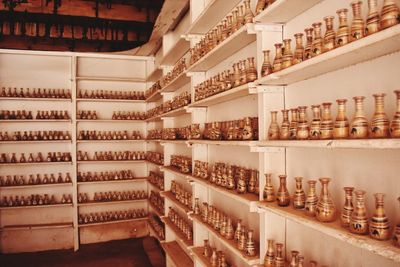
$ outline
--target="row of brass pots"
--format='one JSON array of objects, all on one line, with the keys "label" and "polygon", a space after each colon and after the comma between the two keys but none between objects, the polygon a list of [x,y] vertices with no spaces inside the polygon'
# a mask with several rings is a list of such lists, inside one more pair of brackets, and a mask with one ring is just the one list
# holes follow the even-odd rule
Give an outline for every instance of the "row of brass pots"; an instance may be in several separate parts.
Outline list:
[{"label": "row of brass pots", "polygon": [[202,253],[205,258],[209,261],[210,265],[210,266],[221,267],[228,267],[229,265],[226,260],[226,257],[224,252],[222,251],[218,251],[217,248],[212,248],[208,239],[205,239],[204,242],[203,251]]},{"label": "row of brass pots", "polygon": [[194,139],[196,138],[191,138],[192,136],[192,131],[193,133],[193,137],[198,136],[199,129],[200,125],[198,124],[191,124],[193,125],[177,128],[170,128],[158,129],[148,130],[147,135],[147,140],[183,140]]},{"label": "row of brass pots", "polygon": [[[137,112],[131,111],[133,112],[125,111],[114,111],[112,116],[111,119],[114,120],[145,120],[147,117],[146,112]],[[99,119],[95,110],[91,111],[89,110],[79,110],[77,114],[77,119],[90,120],[95,120]]]},{"label": "row of brass pots", "polygon": [[78,134],[78,140],[141,140],[142,138],[140,131],[132,131],[131,135],[128,134],[128,131],[99,131],[93,130],[95,131],[90,131],[86,130],[86,131],[81,130]]},{"label": "row of brass pots", "polygon": [[12,135],[9,135],[7,131],[5,132],[0,132],[0,141],[38,141],[59,140],[71,140],[71,137],[70,132],[66,131],[22,131],[14,131]]},{"label": "row of brass pots", "polygon": [[21,153],[19,159],[17,159],[16,153],[11,153],[11,157],[9,154],[5,153],[1,153],[0,158],[0,163],[24,163],[45,162],[71,162],[72,160],[71,153],[69,152],[48,152],[46,158],[44,158],[41,152],[38,152],[36,156],[34,153],[29,153],[29,156],[26,160],[25,153]]},{"label": "row of brass pots", "polygon": [[165,232],[163,223],[158,220],[153,216],[149,216],[149,223],[160,239],[163,240],[165,239]]},{"label": "row of brass pots", "polygon": [[167,85],[182,73],[186,70],[186,60],[185,58],[181,58],[174,66],[173,69],[160,79],[160,86],[163,87],[167,86]]},{"label": "row of brass pots", "polygon": [[156,164],[160,165],[164,165],[164,157],[163,153],[157,152],[147,151],[146,154],[146,160],[147,160]]},{"label": "row of brass pots", "polygon": [[79,214],[78,221],[79,224],[87,224],[103,222],[122,220],[134,219],[139,218],[144,218],[147,216],[147,212],[143,209],[132,209],[134,210],[115,211],[111,211],[99,212],[83,214]]},{"label": "row of brass pots", "polygon": [[163,112],[165,113],[182,107],[187,105],[191,103],[191,94],[188,92],[186,91],[177,96],[173,97],[173,99],[165,102],[163,104]]},{"label": "row of brass pots", "polygon": [[241,141],[258,140],[258,117],[247,117],[237,120],[229,121],[215,122],[205,123],[202,138],[206,140],[237,140]]},{"label": "row of brass pots", "polygon": [[94,153],[93,157],[89,156],[89,152],[85,151],[86,152],[78,151],[77,154],[77,160],[80,161],[110,161],[131,160],[145,160],[146,158],[146,152],[142,151],[98,151],[94,152]]},{"label": "row of brass pots", "polygon": [[164,189],[164,177],[163,173],[159,173],[152,171],[150,171],[149,174],[148,181],[157,187],[161,190],[163,191]]},{"label": "row of brass pots", "polygon": [[171,192],[177,201],[178,201],[183,205],[190,209],[190,211],[193,207],[192,198],[192,193],[184,188],[183,185],[180,184],[175,181],[171,181]]},{"label": "row of brass pots", "polygon": [[181,216],[171,207],[169,207],[168,216],[169,220],[180,230],[188,241],[192,241],[193,239],[193,230],[191,224],[190,226],[190,222],[185,219]]},{"label": "row of brass pots", "polygon": [[33,174],[29,174],[29,177],[22,175],[13,175],[0,176],[0,186],[13,186],[36,185],[44,184],[67,183],[72,183],[72,180],[69,173],[66,173],[64,176],[62,173],[58,173],[57,179],[55,174],[51,173],[52,174],[45,174],[44,173],[43,178],[41,174],[36,174],[36,178]]},{"label": "row of brass pots", "polygon": [[391,124],[384,110],[384,100],[385,94],[374,94],[375,102],[375,111],[370,125],[365,115],[364,108],[364,96],[357,96],[353,98],[355,102],[355,114],[353,119],[350,123],[346,115],[346,99],[337,99],[338,109],[336,119],[334,122],[331,115],[331,103],[327,102],[322,104],[322,117],[321,114],[321,105],[312,105],[313,119],[309,124],[307,117],[307,106],[301,106],[297,108],[291,109],[291,121],[289,121],[289,110],[282,110],[283,120],[280,128],[277,122],[277,111],[271,111],[271,122],[268,131],[268,136],[269,140],[280,140],[295,139],[299,140],[316,139],[343,139],[350,138],[354,139],[371,138],[387,138],[391,137],[396,138],[400,138],[400,90],[396,90],[395,93],[397,97],[397,109],[391,122]]},{"label": "row of brass pots", "polygon": [[[295,209],[304,209],[305,213],[311,217],[315,216],[318,221],[325,222],[331,222],[336,220],[338,216],[337,210],[328,190],[328,185],[331,179],[329,178],[319,178],[322,187],[320,196],[318,197],[316,191],[317,180],[310,180],[307,182],[309,186],[309,191],[307,196],[303,189],[302,177],[295,177],[296,187],[293,197],[291,197],[286,186],[286,175],[279,175],[279,189],[275,191],[272,181],[272,174],[266,174],[266,184],[263,193],[264,197],[264,201],[271,202],[276,202],[281,207],[289,206],[291,201]],[[340,217],[342,226],[349,229],[349,231],[355,234],[369,234],[373,238],[379,240],[385,240],[389,239],[391,234],[389,220],[385,214],[384,205],[384,193],[378,193],[374,194],[376,208],[372,216],[368,220],[367,211],[365,205],[365,196],[366,192],[362,190],[354,190],[354,187],[344,187],[345,195],[345,202]],[[355,194],[356,204],[357,205],[353,206],[353,192]]]},{"label": "row of brass pots", "polygon": [[22,87],[18,90],[15,86],[14,88],[8,87],[9,88],[2,87],[0,94],[0,97],[25,98],[54,98],[71,99],[71,93],[69,89],[58,89],[52,88],[54,89],[44,88],[33,88],[31,93],[30,88],[22,88]]},{"label": "row of brass pots", "polygon": [[171,155],[170,164],[170,166],[177,168],[180,171],[178,172],[187,173],[191,173],[192,165],[192,161],[191,157],[179,155]]},{"label": "row of brass pots", "polygon": [[150,202],[157,210],[159,212],[162,214],[164,214],[164,210],[165,204],[164,200],[160,195],[159,193],[152,190],[151,191],[150,196],[149,198]]},{"label": "row of brass pots", "polygon": [[261,72],[263,77],[275,72],[279,71],[306,60],[339,47],[395,25],[399,23],[399,9],[393,0],[384,0],[381,14],[379,14],[377,7],[377,0],[368,0],[369,10],[368,16],[365,22],[361,14],[362,1],[355,1],[351,2],[353,14],[353,20],[350,27],[348,26],[347,17],[348,10],[346,8],[338,10],[339,26],[337,32],[334,31],[334,16],[327,16],[323,18],[326,24],[326,29],[324,37],[322,37],[321,28],[322,22],[313,23],[311,28],[305,29],[306,37],[306,46],[303,45],[303,33],[296,33],[295,36],[296,47],[293,54],[291,47],[291,39],[284,39],[282,43],[275,44],[276,52],[272,65],[269,58],[270,50],[264,51],[264,61]]},{"label": "row of brass pots", "polygon": [[132,171],[130,170],[123,170],[119,171],[101,171],[100,173],[96,172],[93,173],[89,171],[90,172],[80,172],[80,170],[77,174],[77,181],[80,182],[107,181],[124,180],[131,180],[135,178]]},{"label": "row of brass pots", "polygon": [[141,191],[138,190],[134,191],[117,191],[99,192],[95,192],[92,199],[90,199],[88,193],[79,193],[78,196],[78,203],[100,202],[117,201],[131,200],[135,200],[146,199],[147,198],[147,194],[148,193],[143,190]]},{"label": "row of brass pots", "polygon": [[144,92],[140,91],[118,91],[98,89],[96,90],[84,90],[78,90],[77,98],[88,99],[109,99],[128,100],[145,100],[145,96]]},{"label": "row of brass pots", "polygon": [[[33,120],[33,118],[32,111],[20,110],[15,111],[15,110],[9,111],[11,110],[0,110],[0,120]],[[70,119],[70,116],[68,115],[68,111],[62,111],[53,110],[49,111],[37,111],[37,114],[35,118],[37,120],[46,120],[51,119],[62,120],[66,120]]]},{"label": "row of brass pots", "polygon": [[42,194],[44,195],[37,194],[33,194],[29,196],[4,196],[0,202],[0,206],[4,207],[27,206],[50,205],[64,204],[68,203],[72,203],[72,195],[68,194],[63,194],[60,200],[61,201],[57,201],[54,195]]}]

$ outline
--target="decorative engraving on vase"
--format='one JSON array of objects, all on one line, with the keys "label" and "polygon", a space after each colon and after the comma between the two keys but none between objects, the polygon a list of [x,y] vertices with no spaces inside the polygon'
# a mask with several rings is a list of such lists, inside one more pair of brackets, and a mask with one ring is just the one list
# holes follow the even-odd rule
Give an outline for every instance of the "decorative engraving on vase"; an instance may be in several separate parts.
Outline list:
[{"label": "decorative engraving on vase", "polygon": [[261,72],[262,77],[264,77],[272,73],[273,72],[269,54],[270,54],[270,50],[265,50],[264,52],[263,50],[264,59],[262,67]]},{"label": "decorative engraving on vase", "polygon": [[321,194],[318,201],[316,209],[316,217],[319,221],[324,222],[331,222],[335,220],[336,218],[336,209],[329,192],[328,187],[329,183],[331,179],[329,178],[320,178],[319,180],[321,184],[322,188],[321,189]]},{"label": "decorative engraving on vase", "polygon": [[328,102],[322,104],[322,113],[321,130],[321,134],[320,138],[323,139],[332,139],[333,137],[333,122],[331,114],[331,107],[332,103]]},{"label": "decorative engraving on vase", "polygon": [[302,186],[302,182],[303,178],[301,177],[295,177],[296,188],[295,191],[293,198],[293,207],[296,209],[301,209],[305,208],[305,204],[306,196]]},{"label": "decorative engraving on vase", "polygon": [[368,138],[368,131],[369,127],[368,125],[368,121],[365,116],[364,111],[364,101],[365,97],[363,96],[355,96],[357,97],[353,97],[353,98],[355,102],[355,115],[350,125],[350,137],[354,139],[359,139]]},{"label": "decorative engraving on vase", "polygon": [[254,15],[252,11],[251,12],[250,4],[250,0],[245,0],[244,3],[245,7],[244,18],[246,24],[248,23],[252,23],[253,21]]},{"label": "decorative engraving on vase", "polygon": [[277,122],[277,111],[271,111],[271,120],[270,125],[268,131],[268,139],[271,140],[279,140],[279,126]]},{"label": "decorative engraving on vase", "polygon": [[290,195],[286,185],[286,175],[279,175],[280,185],[277,192],[277,202],[279,206],[288,206],[290,203]]},{"label": "decorative engraving on vase", "polygon": [[338,139],[344,139],[349,137],[349,122],[346,116],[346,104],[347,100],[345,99],[340,99],[336,100],[338,104],[338,109],[333,131],[333,138]]},{"label": "decorative engraving on vase", "polygon": [[292,140],[296,140],[297,138],[297,133],[298,115],[298,109],[296,108],[292,108],[294,109],[290,109],[291,113],[291,119],[289,129],[289,139]]},{"label": "decorative engraving on vase", "polygon": [[265,173],[266,183],[263,191],[264,201],[269,202],[274,202],[276,199],[274,186],[273,188],[272,178],[272,174],[271,173],[267,173],[266,175]]},{"label": "decorative engraving on vase", "polygon": [[315,216],[316,212],[316,207],[318,203],[318,197],[316,191],[316,185],[317,181],[315,180],[308,180],[307,182],[309,187],[308,192],[305,203],[305,211],[306,215],[313,217]]},{"label": "decorative engraving on vase", "polygon": [[316,56],[322,53],[323,51],[323,41],[321,33],[321,28],[322,24],[321,22],[317,22],[312,24],[313,30],[313,34],[314,34],[313,38],[312,47],[312,57]]},{"label": "decorative engraving on vase", "polygon": [[307,118],[307,106],[299,106],[298,109],[298,120],[296,138],[298,140],[307,140],[309,137],[310,130]]},{"label": "decorative engraving on vase", "polygon": [[276,243],[276,252],[275,263],[275,267],[285,267],[285,259],[283,253],[283,244],[281,243]]},{"label": "decorative engraving on vase", "polygon": [[336,35],[334,30],[333,29],[333,24],[334,16],[325,16],[324,19],[326,25],[326,29],[324,37],[324,41],[323,52],[326,52],[331,50],[335,48],[336,44]]},{"label": "decorative engraving on vase", "polygon": [[282,140],[288,140],[290,136],[290,130],[289,114],[289,110],[281,110],[283,118],[279,132],[279,139]]},{"label": "decorative engraving on vase", "polygon": [[389,220],[385,213],[384,204],[384,198],[385,194],[381,193],[376,193],[375,195],[374,193],[375,201],[375,210],[373,214],[370,219],[369,226],[369,235],[373,238],[379,240],[386,240],[390,238],[390,227]]},{"label": "decorative engraving on vase", "polygon": [[350,38],[349,28],[348,26],[347,17],[348,9],[344,8],[337,11],[337,12],[339,19],[339,27],[336,36],[336,46],[342,46],[350,42],[349,38]]},{"label": "decorative engraving on vase", "polygon": [[354,187],[344,187],[345,195],[345,202],[342,211],[340,219],[341,219],[341,225],[346,228],[348,228],[350,223],[350,216],[354,209],[352,199],[353,199],[353,195]]},{"label": "decorative engraving on vase", "polygon": [[268,239],[267,242],[268,243],[266,252],[264,260],[264,267],[275,267],[275,255],[274,244],[274,240],[270,239]]},{"label": "decorative engraving on vase", "polygon": [[296,47],[295,48],[293,59],[293,64],[297,64],[303,61],[304,59],[304,50],[303,41],[302,36],[303,38],[303,33],[297,33],[293,36],[295,36]]},{"label": "decorative engraving on vase", "polygon": [[353,18],[352,22],[351,27],[350,41],[354,41],[363,38],[365,35],[365,28],[364,21],[361,14],[361,9],[362,1],[353,1],[355,2],[351,2],[351,5],[353,13]]},{"label": "decorative engraving on vase", "polygon": [[277,43],[274,45],[276,50],[275,55],[275,57],[273,63],[273,71],[276,72],[280,71],[282,68],[282,43]]},{"label": "decorative engraving on vase", "polygon": [[366,214],[365,200],[365,196],[366,192],[362,190],[356,190],[355,192],[356,200],[356,204],[350,218],[350,223],[349,227],[350,231],[351,232],[355,234],[367,234],[368,232],[368,218]]},{"label": "decorative engraving on vase", "polygon": [[[393,244],[398,247],[400,247],[400,221],[398,221],[395,227],[394,231],[393,240]],[[400,204],[400,197],[397,198]]]},{"label": "decorative engraving on vase", "polygon": [[313,115],[313,119],[310,126],[310,139],[315,140],[316,140],[320,139],[321,133],[321,118],[320,105],[312,105],[311,107]]},{"label": "decorative engraving on vase", "polygon": [[304,60],[309,59],[313,56],[312,52],[313,34],[313,28],[307,28],[304,30],[306,34],[306,45],[304,49]]},{"label": "decorative engraving on vase", "polygon": [[381,18],[380,23],[381,29],[385,29],[389,27],[393,26],[399,23],[400,21],[400,17],[399,8],[396,4],[396,0],[384,0],[382,9],[381,14]]},{"label": "decorative engraving on vase", "polygon": [[395,90],[394,92],[396,95],[396,111],[391,122],[390,127],[390,133],[392,138],[400,138],[400,90]]},{"label": "decorative engraving on vase", "polygon": [[373,95],[375,99],[375,111],[373,117],[371,121],[371,129],[370,136],[373,138],[388,138],[389,136],[389,121],[387,116],[384,110],[384,98],[386,94],[382,93],[380,94],[375,94]]},{"label": "decorative engraving on vase", "polygon": [[289,67],[292,66],[293,62],[293,54],[291,48],[291,39],[284,39],[283,42],[284,45],[282,50],[283,52],[282,59],[282,63],[281,68],[284,69]]},{"label": "decorative engraving on vase", "polygon": [[377,0],[368,0],[368,6],[369,10],[366,21],[366,27],[365,31],[366,35],[369,35],[378,32],[380,29],[380,17],[379,12],[377,6]]}]

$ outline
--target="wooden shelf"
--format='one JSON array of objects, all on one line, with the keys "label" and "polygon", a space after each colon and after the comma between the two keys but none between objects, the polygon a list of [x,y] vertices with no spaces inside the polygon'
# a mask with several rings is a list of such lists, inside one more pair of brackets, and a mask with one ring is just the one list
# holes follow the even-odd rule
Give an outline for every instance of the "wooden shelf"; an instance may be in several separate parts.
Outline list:
[{"label": "wooden shelf", "polygon": [[78,140],[75,142],[80,143],[143,143],[146,141],[142,139],[137,140],[139,139],[130,140],[132,139],[129,139],[125,140]]},{"label": "wooden shelf", "polygon": [[223,18],[235,8],[242,0],[211,0],[201,13],[193,22],[187,32],[189,34],[204,34],[206,33],[223,20]]},{"label": "wooden shelf", "polygon": [[145,100],[138,100],[120,99],[101,99],[79,98],[78,97],[77,102],[96,102],[121,103],[135,103],[144,104],[146,103]]},{"label": "wooden shelf", "polygon": [[80,122],[88,122],[93,123],[91,122],[100,123],[106,122],[121,123],[143,123],[147,121],[145,120],[121,120],[103,119],[92,120],[84,119],[78,119],[75,121]]},{"label": "wooden shelf", "polygon": [[34,140],[30,141],[0,141],[0,144],[45,144],[50,143],[48,144],[61,143],[72,143],[72,141],[70,140],[37,140],[33,141]]},{"label": "wooden shelf", "polygon": [[211,259],[209,259],[203,255],[204,247],[191,247],[190,250],[195,258],[199,261],[201,262],[201,266],[206,267],[212,267],[210,260]]},{"label": "wooden shelf", "polygon": [[159,211],[150,201],[148,201],[149,205],[155,213],[157,216],[161,218],[161,217],[166,216],[162,213],[164,212]]},{"label": "wooden shelf", "polygon": [[207,107],[215,105],[220,103],[224,103],[235,99],[247,96],[251,94],[255,94],[257,90],[254,90],[255,86],[253,83],[248,83],[226,91],[217,94],[195,102],[188,105],[190,107]]},{"label": "wooden shelf", "polygon": [[109,164],[126,163],[144,163],[147,161],[143,160],[107,160],[109,161],[103,160],[90,160],[88,161],[77,161],[78,164]]},{"label": "wooden shelf", "polygon": [[311,0],[296,2],[298,1],[286,0],[276,0],[273,4],[269,6],[258,15],[254,19],[255,22],[266,23],[281,23],[285,24],[294,18],[317,4],[323,0]]},{"label": "wooden shelf", "polygon": [[160,92],[160,90],[158,90],[156,91],[147,98],[146,99],[145,101],[148,102],[154,102],[162,98],[162,96]]},{"label": "wooden shelf", "polygon": [[165,242],[161,243],[162,246],[164,250],[169,257],[177,267],[192,267],[194,266],[193,262],[190,258],[183,250],[176,241],[172,241],[170,242]]},{"label": "wooden shelf", "polygon": [[192,145],[197,145],[195,144],[204,145],[212,145],[231,146],[246,146],[250,147],[255,146],[257,145],[258,141],[244,141],[226,140],[217,141],[211,140],[189,140],[188,143]]},{"label": "wooden shelf", "polygon": [[115,204],[119,204],[134,203],[147,202],[147,199],[136,199],[134,200],[128,200],[110,201],[100,201],[92,202],[78,203],[78,207],[85,206],[93,206],[104,205]]},{"label": "wooden shelf", "polygon": [[15,189],[30,188],[34,188],[51,187],[58,187],[67,186],[71,186],[74,184],[70,183],[49,183],[47,184],[40,184],[24,185],[6,186],[2,186],[1,185],[0,190],[9,189]]},{"label": "wooden shelf", "polygon": [[18,119],[20,120],[14,119],[12,120],[0,120],[0,123],[22,123],[33,122],[35,123],[40,122],[44,123],[53,122],[61,122],[65,123],[66,122],[70,123],[73,122],[69,119],[66,120],[62,119],[38,119],[24,120]]},{"label": "wooden shelf", "polygon": [[400,149],[400,139],[354,139],[352,140],[294,140],[278,141],[280,140],[272,141],[261,141],[257,143],[258,146],[265,147],[276,147],[299,148],[315,148],[338,149]]},{"label": "wooden shelf", "polygon": [[79,76],[81,77],[76,77],[76,80],[85,80],[100,81],[125,82],[146,82],[146,80],[141,78],[132,78],[114,77],[91,77]]},{"label": "wooden shelf", "polygon": [[171,191],[162,191],[164,192],[160,192],[160,195],[167,199],[171,202],[178,208],[183,212],[187,214],[191,213],[192,211],[191,209],[178,201],[172,193]]},{"label": "wooden shelf", "polygon": [[400,248],[396,248],[393,244],[391,240],[385,241],[381,241],[375,240],[367,236],[358,235],[350,233],[347,229],[342,228],[340,224],[340,220],[336,220],[335,222],[325,223],[320,222],[313,218],[306,215],[303,210],[296,210],[290,207],[280,207],[275,203],[259,202],[258,206],[263,209],[281,216],[287,219],[298,223],[323,233],[323,234],[327,235],[354,246],[381,256],[395,262],[400,263]]},{"label": "wooden shelf", "polygon": [[195,63],[188,67],[187,72],[205,72],[207,71],[227,58],[233,55],[237,51],[245,47],[256,40],[256,35],[254,29],[254,24],[246,24],[237,31],[222,42]]},{"label": "wooden shelf", "polygon": [[180,37],[176,43],[172,47],[163,57],[163,58],[160,63],[160,65],[163,65],[172,66],[187,53],[190,47],[190,42],[185,39],[186,38]]},{"label": "wooden shelf", "polygon": [[43,224],[39,224],[19,225],[7,225],[0,228],[0,231],[9,231],[28,230],[48,229],[54,229],[71,228],[73,227],[73,223],[71,222],[67,223],[59,223]]},{"label": "wooden shelf", "polygon": [[25,163],[0,163],[0,166],[21,166],[38,165],[72,165],[72,162],[33,162],[29,163],[27,162]]},{"label": "wooden shelf", "polygon": [[155,82],[159,80],[162,76],[162,69],[158,67],[155,68],[157,69],[155,69],[149,74],[147,78],[147,82]]},{"label": "wooden shelf", "polygon": [[73,100],[69,98],[36,98],[18,97],[0,97],[0,100],[3,101],[45,101],[50,102],[48,101],[55,102],[70,102]]},{"label": "wooden shelf", "polygon": [[193,241],[191,241],[187,240],[183,233],[173,224],[167,216],[162,216],[164,217],[160,217],[161,221],[173,231],[175,235],[177,240],[181,242],[185,245],[187,249],[192,246],[193,246]]},{"label": "wooden shelf", "polygon": [[82,182],[77,182],[78,185],[85,185],[102,184],[117,184],[122,183],[139,182],[143,182],[147,181],[147,178],[143,177],[139,178],[130,179],[120,180],[108,180],[100,181]]},{"label": "wooden shelf", "polygon": [[310,59],[304,61],[300,63],[257,80],[256,83],[260,84],[275,85],[286,85],[305,80],[330,72],[344,68],[382,56],[395,52],[400,50],[400,24],[397,25],[374,34],[372,34],[361,39],[332,50]]},{"label": "wooden shelf", "polygon": [[68,203],[64,204],[58,204],[40,205],[22,206],[3,207],[0,207],[0,210],[4,210],[21,209],[26,209],[43,208],[52,208],[67,207],[71,207],[74,205],[71,203]]},{"label": "wooden shelf", "polygon": [[187,71],[183,71],[183,72],[170,82],[161,89],[160,92],[173,92],[179,89],[183,86],[191,81],[191,78],[187,76]]},{"label": "wooden shelf", "polygon": [[79,228],[90,227],[92,226],[107,225],[119,223],[131,222],[140,221],[147,221],[147,217],[145,217],[143,218],[125,219],[120,220],[116,220],[100,222],[93,223],[81,224],[78,225]]},{"label": "wooden shelf", "polygon": [[249,257],[245,255],[237,248],[237,244],[232,240],[228,240],[224,238],[216,231],[210,226],[209,225],[204,223],[198,215],[191,214],[190,217],[200,225],[207,229],[209,233],[213,235],[217,239],[234,254],[249,265],[254,265],[259,263],[260,259],[258,255],[253,257]]}]

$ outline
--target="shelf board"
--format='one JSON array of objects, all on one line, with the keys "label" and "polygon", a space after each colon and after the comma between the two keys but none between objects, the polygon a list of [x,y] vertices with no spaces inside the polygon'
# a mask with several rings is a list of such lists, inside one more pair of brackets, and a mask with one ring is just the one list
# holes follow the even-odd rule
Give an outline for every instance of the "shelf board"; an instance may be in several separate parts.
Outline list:
[{"label": "shelf board", "polygon": [[42,224],[38,224],[18,225],[7,225],[0,228],[0,231],[7,231],[24,230],[28,230],[47,229],[56,229],[67,228],[71,228],[73,227],[73,223],[71,222],[67,223],[58,223]]},{"label": "shelf board", "polygon": [[187,214],[192,212],[192,210],[188,207],[178,201],[172,193],[171,191],[162,191],[164,192],[160,192],[160,195],[172,202],[177,207],[182,211]]},{"label": "shelf board", "polygon": [[162,189],[155,184],[150,182],[150,180],[148,180],[148,184],[154,189],[156,189],[156,191],[163,191],[163,189]]},{"label": "shelf board", "polygon": [[288,22],[305,11],[311,8],[323,0],[311,0],[296,2],[298,1],[286,0],[276,0],[273,4],[269,6],[254,18],[254,22],[267,23],[280,23],[284,24]]},{"label": "shelf board", "polygon": [[174,117],[182,115],[188,113],[187,106],[184,106],[177,109],[173,110],[172,110],[168,112],[162,114],[161,117]]},{"label": "shelf board", "polygon": [[209,225],[204,223],[198,215],[191,214],[190,217],[199,224],[206,228],[210,234],[215,235],[213,236],[217,239],[234,254],[249,265],[251,266],[259,263],[260,259],[258,255],[253,257],[249,257],[245,255],[237,248],[237,244],[232,240],[228,240],[224,238],[216,231],[210,226]]},{"label": "shelf board", "polygon": [[123,183],[138,182],[142,182],[147,181],[147,178],[143,177],[138,178],[121,180],[109,180],[99,181],[81,182],[77,182],[78,185],[85,185],[102,184],[108,184]]},{"label": "shelf board", "polygon": [[162,144],[183,144],[188,145],[188,141],[190,140],[160,140],[158,141]]},{"label": "shelf board", "polygon": [[0,100],[3,101],[47,101],[56,102],[54,101],[61,102],[70,102],[73,100],[69,98],[40,98],[16,97],[0,97]]},{"label": "shelf board", "polygon": [[104,81],[121,82],[146,82],[146,80],[141,78],[132,78],[114,77],[95,77],[83,76],[79,76],[81,77],[76,77],[76,80],[85,80],[100,81]]},{"label": "shelf board", "polygon": [[79,98],[78,97],[77,102],[106,102],[113,103],[117,102],[122,103],[133,103],[144,104],[146,103],[145,100],[139,100],[121,99],[97,99],[83,98]]},{"label": "shelf board", "polygon": [[232,146],[246,146],[250,147],[255,146],[257,145],[258,141],[245,141],[227,140],[222,140],[218,141],[214,140],[189,140],[188,143],[196,145],[196,144],[205,145],[213,145]]},{"label": "shelf board", "polygon": [[400,139],[354,139],[352,140],[286,140],[278,141],[280,140],[272,141],[261,141],[257,143],[258,146],[265,147],[276,147],[299,148],[316,148],[339,149],[400,149]]},{"label": "shelf board", "polygon": [[281,216],[318,231],[324,234],[332,237],[375,254],[398,263],[400,263],[400,248],[396,248],[393,244],[391,240],[385,241],[381,241],[375,240],[367,236],[358,235],[350,233],[347,229],[341,227],[339,219],[334,222],[328,223],[323,223],[318,221],[314,218],[306,215],[303,210],[296,210],[290,207],[280,207],[275,203],[259,202],[258,206],[263,209]]},{"label": "shelf board", "polygon": [[159,211],[155,206],[156,205],[154,205],[149,201],[148,200],[149,205],[156,214],[157,216],[161,218],[162,217],[164,216],[163,212]]},{"label": "shelf board", "polygon": [[161,121],[161,117],[162,115],[163,114],[159,115],[149,118],[144,121],[148,122],[152,122]]},{"label": "shelf board", "polygon": [[68,203],[64,204],[58,204],[40,205],[22,206],[3,207],[0,207],[0,210],[4,210],[21,209],[26,209],[43,208],[52,208],[67,207],[71,207],[74,205],[71,203]]},{"label": "shelf board", "polygon": [[256,40],[256,35],[254,29],[254,24],[249,23],[245,25],[218,45],[212,50],[189,67],[188,66],[187,72],[203,72],[207,71],[227,58],[231,56],[237,51],[243,48]]},{"label": "shelf board", "polygon": [[125,140],[121,139],[123,140],[78,140],[75,142],[80,143],[144,143],[145,141],[146,140],[140,139],[135,139],[133,140],[129,139]]},{"label": "shelf board", "polygon": [[145,120],[122,120],[104,119],[91,120],[85,119],[78,119],[75,121],[80,122],[88,122],[93,123],[91,122],[99,123],[106,122],[123,123],[143,123],[147,121]]},{"label": "shelf board", "polygon": [[210,260],[211,259],[209,259],[203,255],[204,247],[191,247],[190,250],[195,258],[199,261],[201,262],[201,266],[208,267],[212,267]]},{"label": "shelf board", "polygon": [[107,160],[109,161],[103,160],[89,160],[87,161],[77,161],[78,164],[109,164],[126,163],[144,163],[147,161],[143,160]]},{"label": "shelf board", "polygon": [[154,102],[162,98],[162,96],[160,92],[160,90],[158,90],[156,91],[147,98],[146,99],[145,101],[148,102]]},{"label": "shelf board", "polygon": [[155,82],[159,80],[162,76],[162,69],[157,67],[155,68],[157,69],[155,69],[149,74],[147,78],[147,82]]},{"label": "shelf board", "polygon": [[193,246],[193,241],[191,241],[187,240],[183,233],[173,224],[167,216],[163,216],[159,218],[161,219],[161,221],[173,231],[175,235],[177,240],[181,242],[185,245],[187,249],[192,246]]},{"label": "shelf board", "polygon": [[38,165],[72,165],[72,162],[30,162],[32,163],[27,162],[25,163],[0,163],[0,166],[21,166]]},{"label": "shelf board", "polygon": [[147,217],[143,217],[145,218],[138,218],[128,219],[116,220],[101,222],[91,223],[83,224],[79,224],[78,227],[81,228],[95,226],[104,225],[108,225],[112,224],[128,222],[143,221],[147,221]]},{"label": "shelf board", "polygon": [[72,143],[72,140],[37,140],[33,141],[33,140],[31,141],[0,141],[0,144],[45,144],[49,143],[53,144],[56,143]]},{"label": "shelf board", "polygon": [[187,71],[184,71],[174,79],[162,88],[161,87],[160,93],[165,92],[173,92],[179,89],[183,86],[191,81],[191,78],[187,76]]},{"label": "shelf board", "polygon": [[247,96],[256,92],[255,91],[251,89],[255,86],[253,83],[248,83],[226,91],[217,94],[198,101],[196,101],[193,103],[189,104],[189,107],[207,107],[226,102],[239,98]]},{"label": "shelf board", "polygon": [[92,202],[78,203],[78,207],[85,206],[93,206],[104,205],[115,204],[119,204],[134,203],[147,202],[147,199],[136,199],[134,200],[128,200],[110,201],[100,201]]},{"label": "shelf board", "polygon": [[164,170],[174,173],[176,175],[178,175],[185,178],[185,179],[189,180],[189,177],[191,177],[191,173],[183,173],[178,170],[176,170],[178,169],[170,166],[164,166],[160,169],[163,171],[166,171]]},{"label": "shelf board", "polygon": [[51,187],[55,187],[68,186],[72,186],[72,183],[50,183],[46,184],[34,184],[30,185],[24,184],[24,185],[6,186],[2,186],[1,185],[0,190],[9,189],[15,189],[30,188],[34,188]]},{"label": "shelf board", "polygon": [[190,42],[185,39],[186,38],[180,37],[178,41],[172,47],[163,57],[163,58],[160,63],[160,65],[163,65],[172,66],[187,53],[190,48]]},{"label": "shelf board", "polygon": [[211,0],[205,8],[193,22],[187,32],[187,34],[204,34],[206,33],[223,20],[223,18],[235,8],[242,0]]},{"label": "shelf board", "polygon": [[169,242],[164,242],[160,244],[163,248],[165,252],[177,267],[192,267],[195,265],[194,264],[190,257],[187,255],[176,241],[173,241]]},{"label": "shelf board", "polygon": [[146,160],[146,163],[148,163],[156,166],[160,168],[164,166],[163,165],[152,162],[148,160]]},{"label": "shelf board", "polygon": [[312,78],[323,74],[337,70],[376,58],[382,56],[399,51],[400,49],[400,23],[394,26],[381,31],[340,47],[317,56],[285,69],[261,78],[255,82],[259,84],[276,85],[286,85]]},{"label": "shelf board", "polygon": [[24,120],[20,120],[14,119],[12,120],[0,120],[0,123],[20,123],[35,122],[33,123],[40,122],[46,122],[44,123],[53,122],[63,122],[63,123],[67,122],[71,123],[72,121],[69,119],[63,120],[65,119],[38,119]]},{"label": "shelf board", "polygon": [[146,139],[146,142],[150,143],[149,142],[159,143],[164,140],[158,139]]}]

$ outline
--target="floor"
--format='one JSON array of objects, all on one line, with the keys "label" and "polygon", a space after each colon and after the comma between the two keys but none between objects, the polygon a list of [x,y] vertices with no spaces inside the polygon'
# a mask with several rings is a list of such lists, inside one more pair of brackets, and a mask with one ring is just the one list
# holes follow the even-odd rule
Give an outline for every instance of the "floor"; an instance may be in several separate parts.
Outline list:
[{"label": "floor", "polygon": [[77,253],[70,250],[33,253],[7,254],[0,254],[0,267],[15,267],[19,266],[28,267],[88,267],[152,267],[160,267],[165,266],[164,258],[161,253],[162,249],[152,238],[136,239],[121,240],[95,244],[81,245]]}]

